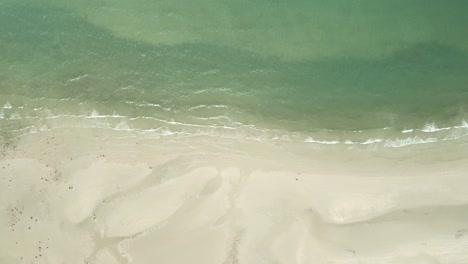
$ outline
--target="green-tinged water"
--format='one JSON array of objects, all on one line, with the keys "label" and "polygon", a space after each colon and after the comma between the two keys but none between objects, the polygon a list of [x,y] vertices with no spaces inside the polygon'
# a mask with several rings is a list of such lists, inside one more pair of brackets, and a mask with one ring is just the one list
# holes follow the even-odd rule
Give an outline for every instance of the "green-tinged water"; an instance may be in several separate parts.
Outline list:
[{"label": "green-tinged water", "polygon": [[67,4],[57,0],[18,1],[0,0],[0,106],[0,122],[3,132],[44,129],[80,124],[170,133],[214,133],[232,136],[230,131],[243,129],[240,137],[266,137],[331,143],[370,142],[385,142],[388,138],[398,145],[456,139],[468,135],[468,65],[467,2],[454,0],[396,1],[387,2],[366,0],[356,1],[213,1],[152,1],[140,0],[99,1],[77,0]]}]

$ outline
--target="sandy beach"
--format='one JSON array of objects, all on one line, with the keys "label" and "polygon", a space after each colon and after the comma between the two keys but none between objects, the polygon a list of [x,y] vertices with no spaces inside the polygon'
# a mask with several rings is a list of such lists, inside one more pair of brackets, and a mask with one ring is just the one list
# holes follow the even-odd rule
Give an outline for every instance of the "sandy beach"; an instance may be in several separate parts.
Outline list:
[{"label": "sandy beach", "polygon": [[170,138],[148,139],[130,132],[74,128],[40,132],[15,139],[2,151],[0,197],[1,204],[0,229],[1,263],[156,263],[253,263],[465,263],[468,258],[468,192],[468,154],[462,145],[428,146],[387,150],[332,148],[314,145],[306,148],[284,143],[275,144],[247,141],[239,142],[196,139],[174,140]]},{"label": "sandy beach", "polygon": [[0,0],[0,264],[468,264],[468,15],[468,1],[412,0],[375,1],[307,0],[281,1],[249,0],[227,1],[151,0]]}]

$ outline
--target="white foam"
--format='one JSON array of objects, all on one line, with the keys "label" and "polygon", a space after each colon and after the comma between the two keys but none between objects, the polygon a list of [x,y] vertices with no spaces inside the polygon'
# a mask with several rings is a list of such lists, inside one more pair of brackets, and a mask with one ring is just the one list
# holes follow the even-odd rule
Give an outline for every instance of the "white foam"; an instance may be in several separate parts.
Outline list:
[{"label": "white foam", "polygon": [[88,76],[90,75],[87,74],[85,74],[80,76],[67,80],[70,82],[75,82],[87,77]]},{"label": "white foam", "polygon": [[453,127],[455,128],[468,128],[468,122],[467,122],[464,120],[462,120],[462,123],[458,126]]},{"label": "white foam", "polygon": [[128,90],[131,89],[129,90],[135,89],[134,86],[130,85],[131,86],[121,87],[120,90]]},{"label": "white foam", "polygon": [[410,133],[418,131],[426,133],[433,133],[443,131],[468,128],[468,122],[465,121],[467,120],[462,120],[461,124],[449,127],[440,127],[434,122],[430,122],[426,123],[422,129],[415,129],[413,128],[405,129],[401,131],[403,134]]},{"label": "white foam", "polygon": [[99,117],[100,116],[98,112],[95,110],[93,110],[89,116],[90,117],[94,118],[95,117]]},{"label": "white foam", "polygon": [[[169,120],[166,120],[154,117],[139,116],[137,117],[129,118],[129,120],[135,120],[142,119],[153,120],[172,125],[177,125],[189,127],[193,127],[210,128],[217,129],[221,128],[228,129],[232,129],[232,130],[240,128],[240,127],[221,126],[213,125],[203,125],[199,124],[187,123],[178,122],[173,119]],[[249,127],[247,126],[242,126],[245,127]]]},{"label": "white foam", "polygon": [[[339,130],[330,130],[324,129],[309,133],[304,133],[278,129],[268,129],[240,123],[231,122],[227,116],[199,117],[192,116],[193,119],[211,120],[215,119],[228,119],[230,122],[213,122],[209,124],[202,124],[207,122],[182,122],[181,120],[147,116],[128,117],[114,113],[110,115],[102,114],[95,110],[79,115],[73,114],[55,115],[49,110],[45,108],[34,108],[35,111],[42,110],[36,117],[16,112],[12,114],[0,108],[0,119],[37,119],[40,125],[45,124],[52,129],[56,128],[75,127],[110,129],[120,131],[133,131],[137,133],[145,133],[145,135],[158,137],[167,136],[188,137],[207,136],[216,138],[257,140],[258,141],[267,141],[302,142],[326,145],[347,145],[351,146],[368,145],[383,147],[403,147],[418,144],[427,144],[442,141],[449,141],[468,136],[468,123],[465,119],[458,125],[451,127],[438,127],[436,123],[427,123],[423,129],[406,128],[394,137],[389,138],[390,134],[382,132],[385,128],[370,130],[349,131],[345,133]],[[147,129],[140,127],[141,122],[132,122],[136,120],[150,120],[155,121],[143,126],[153,128]],[[326,139],[320,136],[324,133],[337,136],[335,140]],[[423,134],[424,133],[431,133],[430,137]],[[410,138],[405,134],[412,133]],[[30,129],[31,134],[36,130]],[[374,137],[380,133],[382,136]],[[353,134],[358,132],[362,135]],[[438,132],[443,130],[448,132]],[[46,117],[42,116],[47,113]]]},{"label": "white foam", "polygon": [[422,144],[438,142],[439,141],[438,139],[433,137],[425,138],[426,139],[417,136],[415,137],[411,137],[403,139],[386,140],[384,146],[387,147],[391,147],[395,148],[408,146],[411,145]]},{"label": "white foam", "polygon": [[162,105],[154,103],[139,103],[132,101],[125,101],[126,104],[134,105],[138,106],[147,107],[156,107],[166,109],[162,107]]},{"label": "white foam", "polygon": [[225,119],[229,120],[229,118],[225,116],[213,116],[211,117],[194,117],[195,119],[202,120],[214,120]]},{"label": "white foam", "polygon": [[439,128],[434,122],[430,123],[427,123],[421,131],[427,133],[440,131],[444,130],[448,130],[452,128],[450,127]]},{"label": "white foam", "polygon": [[187,109],[190,110],[190,111],[202,108],[210,109],[213,108],[229,108],[229,106],[223,105],[196,105],[198,106],[194,106]]},{"label": "white foam", "polygon": [[[115,114],[113,115],[98,115],[91,113],[93,114],[87,115],[53,115],[52,113],[48,113],[48,116],[43,119],[45,119],[50,120],[64,118],[77,118],[92,119],[96,119],[115,118],[125,118],[125,116]],[[32,117],[35,118],[40,118],[38,117]]]},{"label": "white foam", "polygon": [[330,145],[340,144],[342,142],[338,141],[332,141],[320,140],[316,140],[311,137],[307,137],[309,138],[306,138],[304,142],[311,143],[316,143]]},{"label": "white foam", "polygon": [[11,109],[12,107],[13,106],[9,103],[11,102],[6,102],[3,107],[5,109]]},{"label": "white foam", "polygon": [[[400,139],[398,138],[394,139],[370,138],[363,141],[358,141],[346,140],[342,141],[338,140],[326,140],[314,139],[313,137],[295,133],[289,133],[286,131],[282,131],[283,133],[278,134],[279,130],[263,130],[253,127],[245,126],[245,128],[256,130],[261,134],[256,133],[252,134],[240,131],[234,132],[231,127],[215,126],[216,129],[212,129],[212,126],[202,126],[195,131],[186,131],[177,129],[175,130],[165,126],[158,126],[157,128],[145,129],[134,128],[127,124],[126,119],[118,123],[108,122],[102,122],[97,120],[90,122],[88,116],[77,116],[83,118],[82,122],[62,122],[53,124],[50,129],[75,127],[78,128],[92,128],[109,129],[119,131],[123,130],[138,133],[144,133],[145,135],[158,138],[170,136],[191,137],[203,136],[250,140],[261,141],[276,140],[292,142],[299,140],[303,142],[327,145],[335,145],[339,144],[348,145],[367,145],[380,144],[383,142],[382,147],[387,147],[396,148],[419,144],[425,144],[454,139],[468,135],[468,131],[461,131],[465,133],[457,133],[449,137],[443,138],[430,137],[426,138],[418,136]],[[187,125],[172,120],[165,123],[167,123]],[[39,130],[49,130],[45,125]],[[35,133],[36,129],[30,129],[29,133]],[[96,113],[92,116],[102,116]],[[69,116],[60,116],[64,118]]]},{"label": "white foam", "polygon": [[162,129],[161,135],[164,136],[170,136],[176,134],[176,132],[174,132],[168,129],[164,129],[163,131]]},{"label": "white foam", "polygon": [[115,128],[118,130],[125,130],[129,131],[132,130],[129,126],[125,120],[123,121],[122,121],[118,124],[117,124]]},{"label": "white foam", "polygon": [[366,140],[366,141],[360,144],[365,145],[371,144],[383,142],[385,140],[378,138],[370,138]]}]

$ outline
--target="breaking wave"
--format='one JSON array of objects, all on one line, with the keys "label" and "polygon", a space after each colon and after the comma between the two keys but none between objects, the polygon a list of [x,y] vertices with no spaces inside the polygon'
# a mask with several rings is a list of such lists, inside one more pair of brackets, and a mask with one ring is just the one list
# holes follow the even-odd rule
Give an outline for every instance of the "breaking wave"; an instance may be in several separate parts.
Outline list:
[{"label": "breaking wave", "polygon": [[[441,127],[434,122],[428,122],[422,127],[416,128],[406,128],[402,130],[396,130],[391,127],[369,130],[344,131],[323,129],[310,132],[301,132],[285,129],[276,129],[260,127],[231,120],[230,116],[221,114],[203,116],[191,115],[187,118],[183,115],[176,117],[172,112],[166,115],[162,114],[150,116],[143,115],[129,116],[116,113],[108,114],[101,113],[97,110],[86,111],[79,114],[77,112],[63,113],[63,110],[51,109],[44,107],[32,107],[18,106],[7,101],[0,110],[0,126],[8,128],[10,134],[19,137],[29,134],[44,131],[63,128],[91,128],[108,129],[143,134],[147,137],[161,138],[166,137],[190,137],[203,136],[244,140],[267,141],[278,141],[325,145],[341,145],[351,147],[373,147],[398,148],[423,144],[430,144],[460,139],[468,136],[468,121],[462,120],[458,125]],[[215,108],[222,109],[229,107],[224,105],[199,105],[188,108],[189,112],[201,109]],[[164,109],[163,113],[170,110],[158,104],[146,104],[143,106]]]}]

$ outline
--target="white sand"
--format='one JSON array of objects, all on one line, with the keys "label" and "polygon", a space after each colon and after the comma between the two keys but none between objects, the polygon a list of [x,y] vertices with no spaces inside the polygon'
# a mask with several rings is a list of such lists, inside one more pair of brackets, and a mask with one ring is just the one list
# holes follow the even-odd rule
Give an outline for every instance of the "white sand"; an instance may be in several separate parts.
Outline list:
[{"label": "white sand", "polygon": [[417,263],[468,263],[468,151],[464,145],[431,145],[387,150],[322,148],[252,142],[231,142],[198,138],[174,141],[171,137],[153,140],[125,132],[83,129],[63,129],[30,135],[18,139],[15,146],[3,151],[0,163],[0,263],[149,263],[214,263]]}]

